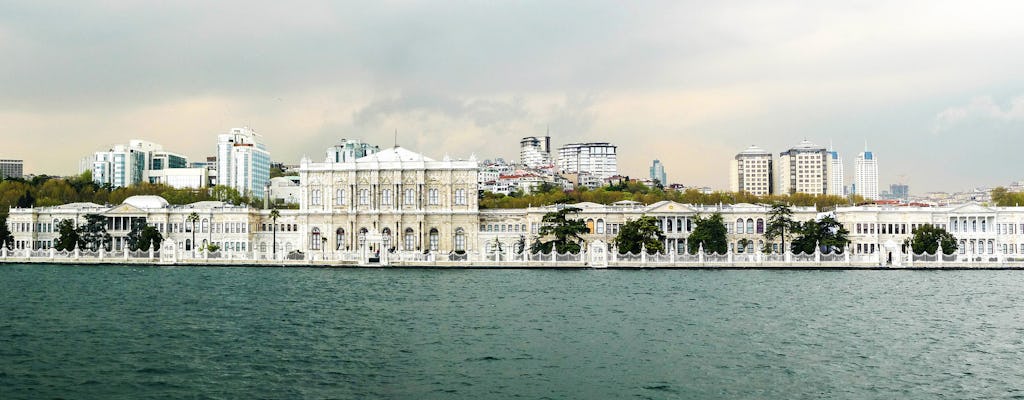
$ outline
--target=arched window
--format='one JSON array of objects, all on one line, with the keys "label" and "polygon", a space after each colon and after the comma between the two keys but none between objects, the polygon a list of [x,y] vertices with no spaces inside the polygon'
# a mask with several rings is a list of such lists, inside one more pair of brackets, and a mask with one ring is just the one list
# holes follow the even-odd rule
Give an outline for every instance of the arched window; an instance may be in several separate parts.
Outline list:
[{"label": "arched window", "polygon": [[384,228],[382,231],[382,249],[390,251],[391,247],[392,240],[392,231],[388,228]]},{"label": "arched window", "polygon": [[593,219],[589,219],[586,221],[586,225],[588,229],[588,233],[593,234],[595,233],[595,222]]},{"label": "arched window", "polygon": [[318,227],[314,227],[311,232],[310,247],[311,250],[321,250],[321,233]]},{"label": "arched window", "polygon": [[201,232],[203,233],[207,233],[209,228],[209,220],[205,218],[204,217],[201,221]]},{"label": "arched window", "polygon": [[986,220],[982,219],[981,222],[981,232],[986,232]]},{"label": "arched window", "polygon": [[415,246],[415,236],[413,228],[406,228],[404,232],[403,239],[404,247],[403,245],[403,250],[408,251],[413,251]]},{"label": "arched window", "polygon": [[455,251],[466,251],[466,242],[465,233],[462,228],[457,228],[455,234]]},{"label": "arched window", "polygon": [[341,250],[344,248],[345,242],[345,232],[343,228],[337,228],[336,233],[336,250]]},{"label": "arched window", "polygon": [[186,239],[185,242],[185,250],[192,250],[192,246],[191,239]]},{"label": "arched window", "polygon": [[743,219],[736,219],[735,233],[740,234],[744,233],[744,223]]},{"label": "arched window", "polygon": [[432,228],[429,232],[429,251],[437,251],[439,244],[439,233],[436,228]]},{"label": "arched window", "polygon": [[977,232],[977,220],[972,220],[971,223],[971,231],[973,232]]},{"label": "arched window", "polygon": [[757,219],[756,233],[761,234],[765,233],[764,232],[764,219],[758,218],[760,219]]},{"label": "arched window", "polygon": [[604,234],[605,232],[605,221],[602,219],[598,219],[596,223],[597,233],[600,234]]},{"label": "arched window", "polygon": [[750,234],[754,233],[754,223],[753,219],[749,218],[748,218],[746,222],[746,234]]},{"label": "arched window", "polygon": [[369,231],[365,228],[361,228],[358,235],[358,245],[361,249],[362,248],[366,246],[366,235]]},{"label": "arched window", "polygon": [[267,247],[266,242],[261,242],[260,245],[259,250],[260,248],[260,252],[266,252]]}]

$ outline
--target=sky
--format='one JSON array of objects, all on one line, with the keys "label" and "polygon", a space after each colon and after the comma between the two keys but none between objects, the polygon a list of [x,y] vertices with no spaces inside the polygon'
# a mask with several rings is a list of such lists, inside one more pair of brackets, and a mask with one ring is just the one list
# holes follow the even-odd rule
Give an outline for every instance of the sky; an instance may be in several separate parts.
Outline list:
[{"label": "sky", "polygon": [[847,185],[853,178],[853,159],[867,147],[879,161],[881,190],[898,181],[910,184],[912,193],[964,190],[979,186],[1005,185],[1024,177],[1018,169],[1024,138],[1024,1],[557,1],[378,1],[374,2],[190,1],[3,1],[0,14],[0,158],[24,158],[26,174],[76,174],[81,158],[133,138],[148,140],[197,160],[215,154],[217,134],[246,125],[263,135],[274,160],[294,165],[305,155],[319,162],[327,147],[346,137],[391,147],[397,129],[398,145],[435,157],[518,158],[518,139],[550,132],[554,146],[583,141],[606,141],[618,145],[620,171],[627,175],[645,177],[652,159],[662,160],[670,182],[728,190],[729,160],[752,143],[777,154],[806,139],[836,149],[845,160]]}]

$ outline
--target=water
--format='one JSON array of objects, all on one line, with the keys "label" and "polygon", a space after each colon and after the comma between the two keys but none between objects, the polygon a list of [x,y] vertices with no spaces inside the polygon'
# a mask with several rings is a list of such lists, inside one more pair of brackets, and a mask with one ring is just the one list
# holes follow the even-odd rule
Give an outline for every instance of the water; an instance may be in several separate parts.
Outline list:
[{"label": "water", "polygon": [[1024,271],[800,271],[670,270],[648,271],[582,270],[352,270],[248,268],[168,268],[0,265],[0,398],[186,398],[615,399],[976,398],[1024,398],[1024,312]]}]

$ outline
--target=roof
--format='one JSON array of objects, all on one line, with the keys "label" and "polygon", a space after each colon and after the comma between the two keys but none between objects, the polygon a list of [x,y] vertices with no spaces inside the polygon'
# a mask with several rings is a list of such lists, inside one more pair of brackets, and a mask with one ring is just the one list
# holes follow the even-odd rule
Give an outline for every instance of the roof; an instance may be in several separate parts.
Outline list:
[{"label": "roof", "polygon": [[752,145],[745,150],[739,153],[739,155],[770,155],[771,153],[755,145]]},{"label": "roof", "polygon": [[436,161],[421,154],[397,146],[392,148],[380,151],[355,160],[356,163],[373,162],[394,162],[398,161],[405,162],[419,162]]},{"label": "roof", "polygon": [[200,201],[198,202],[192,203],[185,206],[187,208],[201,208],[199,209],[212,208],[224,207],[228,204],[220,201]]},{"label": "roof", "polygon": [[143,210],[150,209],[157,209],[169,207],[169,203],[163,198],[159,196],[149,195],[138,195],[136,196],[131,196],[125,199],[121,204],[127,204]]}]

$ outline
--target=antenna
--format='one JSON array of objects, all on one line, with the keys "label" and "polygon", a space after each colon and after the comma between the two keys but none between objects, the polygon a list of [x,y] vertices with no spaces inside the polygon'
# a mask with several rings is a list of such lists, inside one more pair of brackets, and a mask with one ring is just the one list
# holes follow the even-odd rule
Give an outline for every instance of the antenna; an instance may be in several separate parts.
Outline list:
[{"label": "antenna", "polygon": [[397,128],[396,127],[394,134],[394,147],[398,148],[397,137],[397,133],[398,135]]}]

